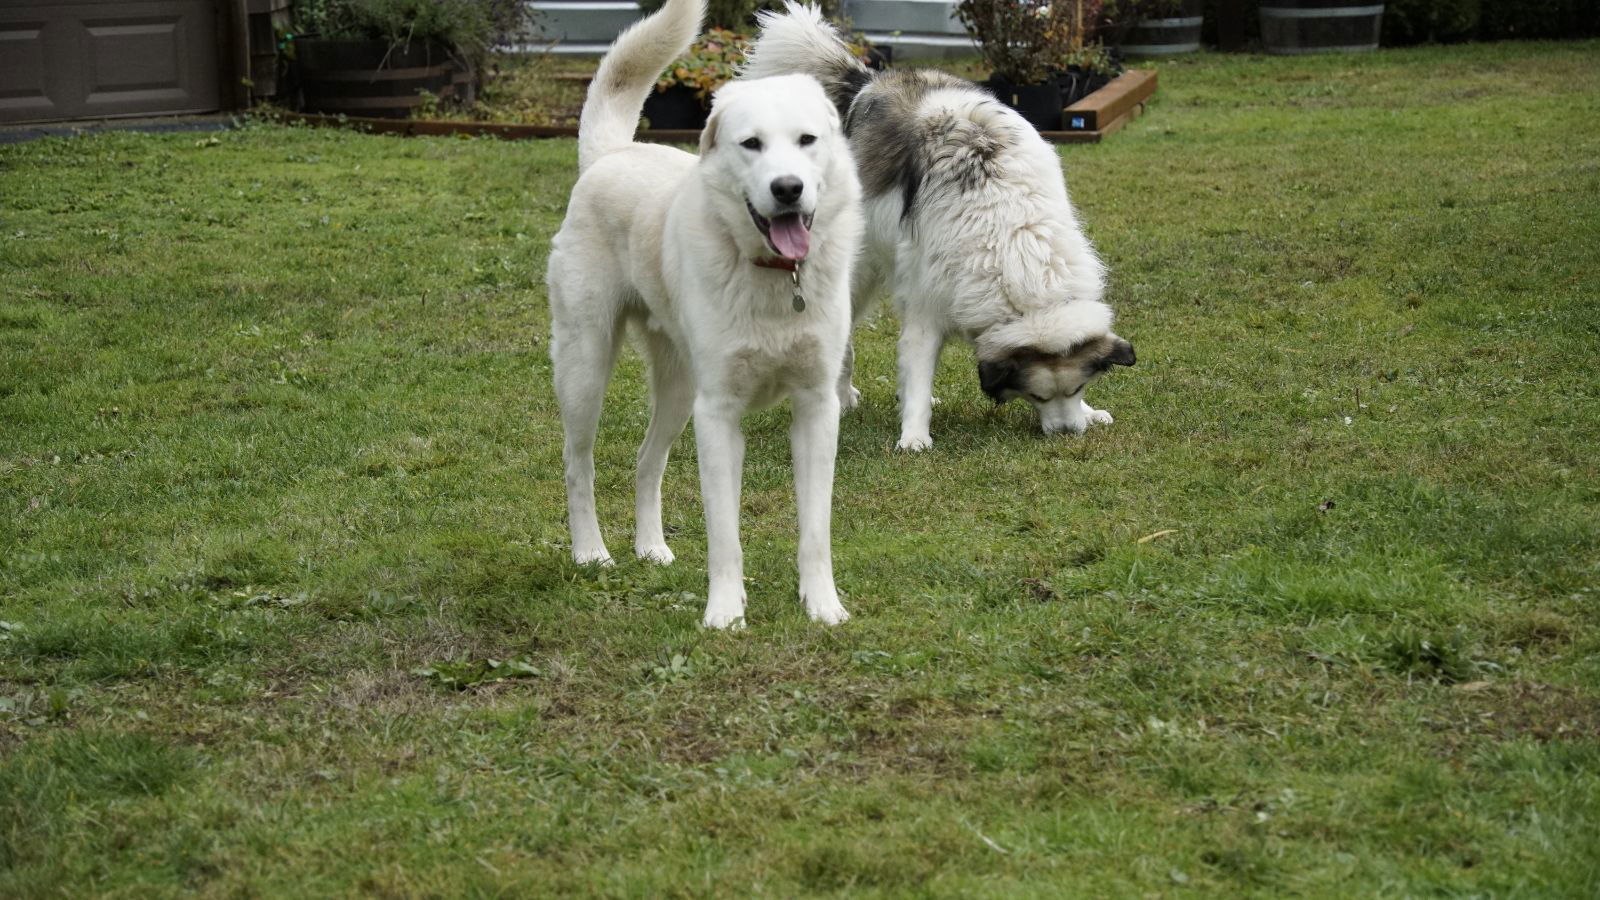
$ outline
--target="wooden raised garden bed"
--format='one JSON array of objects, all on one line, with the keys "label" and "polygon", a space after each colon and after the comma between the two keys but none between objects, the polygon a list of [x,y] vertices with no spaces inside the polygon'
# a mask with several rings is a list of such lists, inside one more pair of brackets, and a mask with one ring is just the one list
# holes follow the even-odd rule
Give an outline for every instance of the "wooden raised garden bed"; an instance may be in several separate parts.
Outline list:
[{"label": "wooden raised garden bed", "polygon": [[1105,86],[1063,110],[1062,122],[1065,131],[1043,133],[1046,139],[1058,142],[1096,142],[1120,129],[1143,112],[1145,103],[1157,88],[1157,73],[1153,70],[1130,70],[1117,77]]},{"label": "wooden raised garden bed", "polygon": [[[1067,130],[1042,132],[1044,139],[1057,143],[1094,143],[1120,129],[1143,111],[1146,102],[1157,88],[1157,74],[1151,70],[1130,70],[1063,111],[1063,124]],[[289,113],[275,113],[274,118],[321,127],[344,127],[371,132],[415,136],[489,136],[513,140],[577,136],[577,126],[545,126],[428,120],[413,120]],[[658,143],[696,143],[699,137],[698,129],[678,130],[642,129],[635,134],[635,140]]]}]

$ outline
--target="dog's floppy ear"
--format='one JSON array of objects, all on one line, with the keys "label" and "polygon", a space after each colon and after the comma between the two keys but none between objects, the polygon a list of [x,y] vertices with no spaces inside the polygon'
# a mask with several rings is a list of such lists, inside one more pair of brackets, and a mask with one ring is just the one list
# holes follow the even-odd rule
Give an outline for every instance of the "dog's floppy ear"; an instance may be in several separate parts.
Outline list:
[{"label": "dog's floppy ear", "polygon": [[1112,365],[1135,366],[1136,358],[1133,345],[1129,342],[1120,338],[1115,338],[1112,351],[1106,358]]},{"label": "dog's floppy ear", "polygon": [[700,133],[699,152],[704,155],[716,148],[718,137],[720,119],[725,108],[735,96],[746,89],[747,83],[736,81],[728,81],[721,86],[712,94],[710,113],[706,124]]},{"label": "dog's floppy ear", "polygon": [[718,104],[714,103],[707,121],[701,132],[699,142],[699,154],[703,156],[715,149],[721,109]]},{"label": "dog's floppy ear", "polygon": [[978,367],[981,389],[996,403],[1004,402],[1004,392],[1014,387],[1020,368],[1013,358],[1008,357],[999,360],[979,362]]}]

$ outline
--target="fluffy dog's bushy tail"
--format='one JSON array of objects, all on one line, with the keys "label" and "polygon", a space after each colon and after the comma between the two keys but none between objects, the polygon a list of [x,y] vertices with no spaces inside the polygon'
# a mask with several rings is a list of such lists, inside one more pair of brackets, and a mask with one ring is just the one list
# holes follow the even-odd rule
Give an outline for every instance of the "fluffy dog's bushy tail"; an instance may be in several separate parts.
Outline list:
[{"label": "fluffy dog's bushy tail", "polygon": [[765,10],[756,16],[761,32],[750,53],[741,75],[754,78],[788,74],[807,74],[819,79],[843,119],[855,97],[872,78],[871,72],[847,47],[834,27],[826,21],[820,8],[787,0],[784,14]]},{"label": "fluffy dog's bushy tail", "polygon": [[645,100],[663,69],[688,49],[700,31],[705,11],[705,0],[667,0],[658,11],[631,26],[619,35],[600,63],[587,94],[579,125],[579,172],[583,171],[603,154],[630,144]]}]

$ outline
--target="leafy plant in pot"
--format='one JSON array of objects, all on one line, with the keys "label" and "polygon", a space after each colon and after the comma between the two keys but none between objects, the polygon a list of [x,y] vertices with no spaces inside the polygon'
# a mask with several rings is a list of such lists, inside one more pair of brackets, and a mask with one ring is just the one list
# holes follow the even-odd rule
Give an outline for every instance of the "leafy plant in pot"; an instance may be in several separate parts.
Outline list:
[{"label": "leafy plant in pot", "polygon": [[1060,129],[1062,108],[1105,84],[1118,68],[1116,59],[1094,40],[1104,0],[962,0],[957,7],[957,16],[978,44],[981,56],[993,71],[986,86],[1042,132]]},{"label": "leafy plant in pot", "polygon": [[[708,115],[711,94],[722,84],[734,78],[737,67],[743,63],[752,42],[743,29],[755,28],[755,13],[765,10],[782,10],[782,0],[707,0],[705,17],[709,30],[699,38],[686,54],[669,65],[657,82],[656,89],[646,99],[642,113],[651,129],[691,130],[703,127]],[[836,17],[842,9],[842,0],[814,0],[826,16]],[[658,10],[665,0],[639,0],[640,11],[648,14]],[[852,49],[867,62],[868,45],[862,41],[852,43]]]},{"label": "leafy plant in pot", "polygon": [[318,112],[403,117],[421,107],[436,107],[439,101],[467,104],[475,99],[477,74],[494,45],[515,41],[530,30],[530,8],[519,0],[295,0],[294,17],[296,34],[287,46],[304,108]]},{"label": "leafy plant in pot", "polygon": [[1013,107],[1038,129],[1047,131],[1059,129],[1062,105],[1059,85],[1052,73],[1056,60],[1063,55],[1065,30],[1060,27],[1067,5],[1046,0],[961,0],[956,9],[958,19],[977,43],[980,55],[993,72],[986,84],[996,96]]},{"label": "leafy plant in pot", "polygon": [[670,64],[657,82],[656,89],[646,100],[642,114],[652,129],[697,129],[704,126],[708,113],[711,93],[722,84],[734,78],[738,66],[744,62],[751,43],[746,36],[724,28],[714,27],[696,40],[687,53]]},{"label": "leafy plant in pot", "polygon": [[1108,48],[1098,43],[1092,43],[1068,52],[1063,59],[1064,67],[1055,74],[1060,88],[1063,107],[1069,107],[1108,84],[1122,69],[1119,57],[1114,48]]}]

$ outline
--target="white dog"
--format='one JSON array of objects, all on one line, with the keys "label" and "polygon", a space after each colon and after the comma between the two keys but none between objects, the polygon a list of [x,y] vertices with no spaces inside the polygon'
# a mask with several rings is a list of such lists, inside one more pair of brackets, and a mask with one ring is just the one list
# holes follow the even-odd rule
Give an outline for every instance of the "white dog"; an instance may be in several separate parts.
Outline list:
[{"label": "white dog", "polygon": [[901,320],[898,368],[902,450],[930,448],[932,384],[939,353],[947,337],[958,334],[975,345],[981,388],[998,403],[1021,396],[1036,408],[1045,433],[1081,433],[1092,423],[1111,423],[1111,415],[1082,401],[1085,385],[1112,365],[1134,365],[1133,345],[1111,333],[1112,312],[1103,302],[1103,267],[1078,224],[1054,149],[1017,113],[971,83],[934,70],[868,71],[846,47],[817,8],[788,3],[787,14],[761,13],[762,30],[744,74],[754,77],[803,72],[821,79],[838,108],[861,171],[868,230],[866,254],[854,277],[855,315],[862,315],[888,282]]},{"label": "white dog", "polygon": [[609,563],[594,501],[593,448],[603,396],[624,329],[635,325],[649,366],[653,415],[637,458],[635,551],[640,558],[671,563],[661,524],[661,483],[669,448],[693,414],[708,543],[709,590],[703,624],[716,628],[742,624],[746,602],[738,524],[744,443],[739,420],[746,411],[790,398],[794,412],[790,435],[797,493],[799,593],[812,619],[833,625],[849,618],[836,593],[831,560],[831,499],[840,407],[838,385],[849,340],[851,267],[861,237],[860,189],[838,115],[817,80],[800,74],[730,83],[717,92],[697,157],[676,149],[631,142],[643,102],[663,67],[686,50],[700,28],[704,0],[668,0],[660,10],[623,33],[602,61],[588,94],[579,127],[579,171],[566,218],[553,243],[548,269],[554,379],[565,431],[564,455],[572,550],[579,563]]}]

